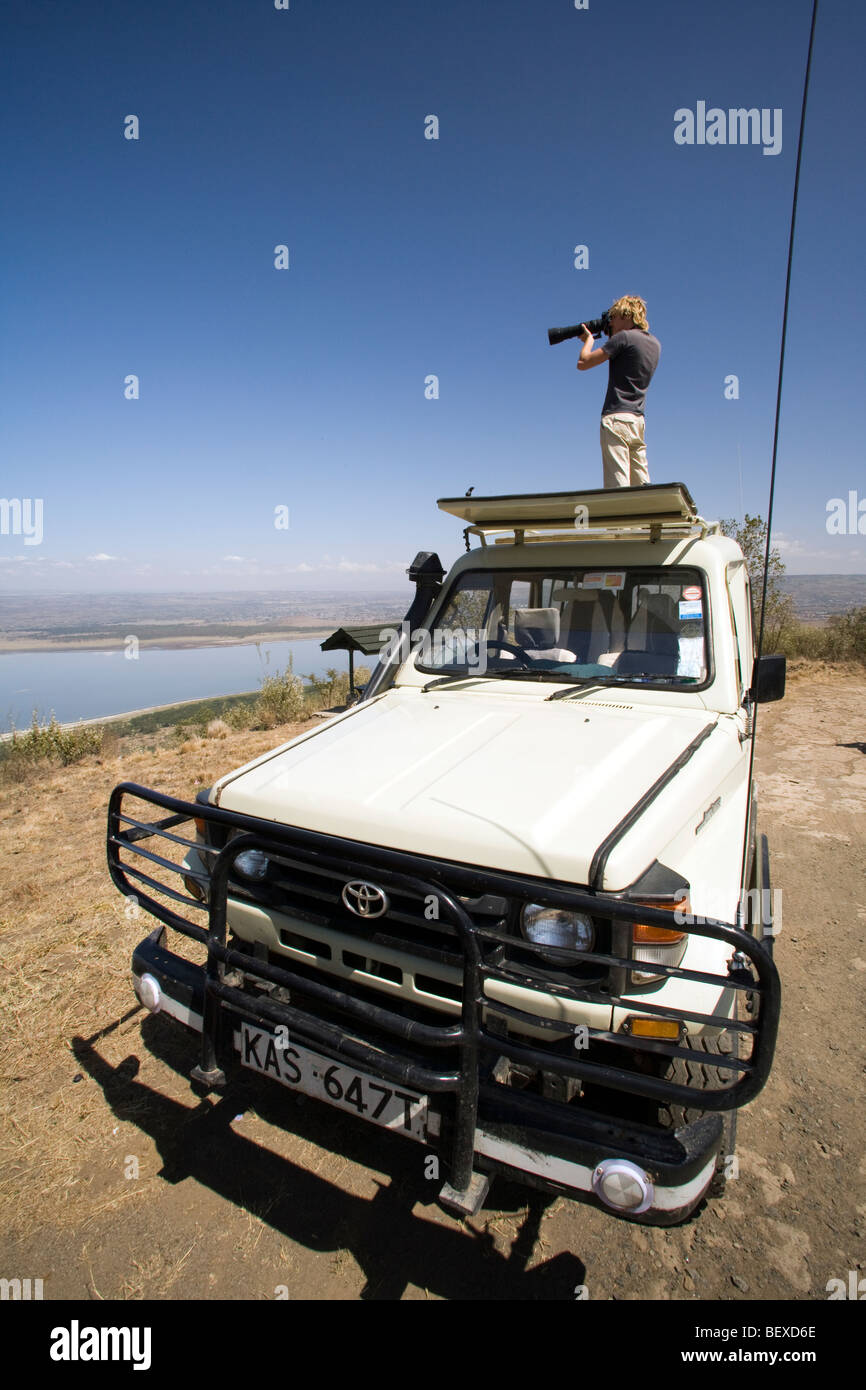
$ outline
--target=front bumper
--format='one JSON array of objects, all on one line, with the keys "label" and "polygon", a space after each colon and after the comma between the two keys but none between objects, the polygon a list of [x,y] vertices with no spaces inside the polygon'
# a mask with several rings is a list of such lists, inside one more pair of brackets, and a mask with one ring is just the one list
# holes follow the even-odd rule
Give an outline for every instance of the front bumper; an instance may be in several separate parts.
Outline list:
[{"label": "front bumper", "polygon": [[[195,966],[168,950],[161,926],[134,952],[133,972],[139,997],[153,1001],[152,977],[162,1011],[201,1034],[201,1055],[192,1077],[201,1087],[220,1088],[237,1062],[238,1035],[245,1022],[273,1032],[281,1028],[313,1053],[428,1097],[427,1143],[442,1156],[450,1178],[441,1196],[446,1205],[464,1214],[476,1210],[495,1171],[552,1191],[594,1198],[621,1215],[649,1223],[673,1224],[695,1208],[712,1179],[724,1129],[719,1112],[741,1106],[759,1091],[769,1072],[779,1011],[778,975],[768,954],[746,931],[711,921],[688,929],[731,946],[725,975],[665,967],[668,974],[750,996],[754,1010],[751,1021],[693,1013],[684,1016],[697,1027],[751,1038],[751,1056],[718,1064],[734,1084],[707,1092],[660,1078],[656,1066],[676,1058],[700,1060],[687,1046],[588,1029],[595,1051],[562,1050],[562,1023],[492,999],[486,985],[500,980],[570,1001],[624,1005],[630,1000],[564,976],[562,982],[485,950],[490,941],[501,946],[503,934],[474,924],[443,877],[478,880],[480,871],[364,845],[171,798],[124,783],[113,794],[109,815],[108,854],[113,881],[159,919],[205,946],[207,964]],[[238,855],[254,847],[291,862],[337,863],[347,879],[374,874],[385,889],[435,895],[453,930],[464,963],[460,1016],[432,1022],[395,1010],[389,999],[249,953],[227,939],[228,877]],[[509,1085],[511,1072],[524,1069],[646,1104],[670,1103],[703,1111],[700,1119],[675,1131],[626,1120],[586,1101],[571,1105]],[[196,816],[245,832],[212,853],[207,928],[193,924],[170,905],[181,902],[203,914],[203,905],[156,880],[155,871],[170,871],[189,882],[190,874],[164,854],[196,846],[176,830]],[[532,898],[619,919],[669,926],[669,914],[534,881]],[[122,809],[127,795],[172,813],[160,821],[145,820]],[[621,972],[640,964],[624,955],[588,952],[581,955]],[[514,877],[482,871],[492,891],[515,891]],[[664,1006],[642,1003],[641,1014],[671,1015]],[[153,836],[162,836],[163,855],[143,847]],[[617,1191],[636,1188],[644,1196],[614,1201]],[[635,1070],[634,1049],[642,1051],[646,1067]],[[142,893],[141,882],[167,901]],[[527,1035],[543,1024],[548,1037]]]},{"label": "front bumper", "polygon": [[[651,1194],[650,1206],[633,1219],[664,1226],[684,1219],[700,1200],[711,1181],[722,1136],[722,1117],[710,1114],[676,1131],[662,1131],[554,1103],[487,1080],[479,1084],[472,1158],[473,1174],[500,1174],[548,1191],[596,1201],[592,1181],[603,1165],[616,1161],[634,1164],[646,1177]],[[142,988],[143,977],[156,982],[159,993],[158,1010],[201,1035],[205,1010],[205,970],[168,950],[165,927],[159,926],[136,948],[131,965],[136,995],[153,1003],[152,985]],[[455,1120],[453,1097],[440,1091],[430,1094],[427,1145],[448,1161]],[[358,1063],[353,1047],[327,1045],[315,1018],[294,1015],[291,1039],[350,1068]],[[273,1007],[265,1008],[250,996],[232,1012],[231,1043],[233,1062],[239,1065],[239,1026],[241,1019],[273,1030],[276,1023]],[[433,1079],[414,1068],[403,1068],[399,1080],[422,1087]]]}]

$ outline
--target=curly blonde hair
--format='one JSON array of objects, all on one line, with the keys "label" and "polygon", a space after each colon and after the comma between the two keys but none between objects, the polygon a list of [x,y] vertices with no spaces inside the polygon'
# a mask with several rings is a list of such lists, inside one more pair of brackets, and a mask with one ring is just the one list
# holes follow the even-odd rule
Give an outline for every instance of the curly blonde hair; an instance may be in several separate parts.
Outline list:
[{"label": "curly blonde hair", "polygon": [[632,319],[635,328],[648,331],[647,308],[645,301],[641,298],[636,296],[623,296],[614,303],[608,312],[611,316],[617,314]]}]

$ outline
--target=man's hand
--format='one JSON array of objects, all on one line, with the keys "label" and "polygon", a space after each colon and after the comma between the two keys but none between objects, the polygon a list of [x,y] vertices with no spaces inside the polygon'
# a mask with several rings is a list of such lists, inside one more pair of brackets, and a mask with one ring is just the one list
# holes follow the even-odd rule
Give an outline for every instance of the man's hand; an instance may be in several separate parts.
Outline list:
[{"label": "man's hand", "polygon": [[607,354],[600,348],[594,350],[594,338],[587,328],[585,324],[581,324],[580,336],[582,340],[582,348],[577,364],[577,370],[581,371],[589,369],[607,360]]}]

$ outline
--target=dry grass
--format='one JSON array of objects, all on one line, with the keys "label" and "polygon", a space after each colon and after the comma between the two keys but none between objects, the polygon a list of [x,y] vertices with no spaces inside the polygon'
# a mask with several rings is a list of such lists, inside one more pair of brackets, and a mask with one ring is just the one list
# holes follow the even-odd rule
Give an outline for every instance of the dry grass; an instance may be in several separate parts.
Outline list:
[{"label": "dry grass", "polygon": [[[151,1192],[156,1167],[145,1165],[139,1182],[124,1180],[124,1155],[143,1152],[147,1138],[136,1128],[132,1106],[120,1121],[97,1082],[85,1073],[73,1050],[74,1038],[93,1039],[98,1050],[114,1068],[140,1048],[141,1018],[129,981],[131,953],[154,921],[145,914],[133,915],[109,878],[105,858],[106,810],[111,789],[122,780],[138,782],[187,799],[225,773],[310,727],[309,721],[272,730],[223,731],[179,744],[172,730],[116,738],[99,753],[70,766],[36,766],[20,782],[0,785],[0,1008],[5,1025],[0,1036],[0,1231],[22,1238],[36,1223],[78,1227],[86,1237],[108,1213],[133,1211]],[[789,664],[792,685],[847,688],[853,678],[851,669],[797,658]],[[153,1278],[169,1292],[182,1249],[174,1262],[167,1256]],[[260,1241],[260,1226],[253,1220],[244,1236],[245,1255]],[[175,936],[172,948],[199,960],[200,947]],[[149,1271],[140,1271],[142,1286],[154,1286]],[[189,1095],[185,1081],[178,1080],[179,1094]],[[138,1296],[132,1275],[128,1297]]]},{"label": "dry grass", "polygon": [[[35,765],[17,782],[0,784],[0,833],[3,845],[0,879],[0,1004],[4,1021],[0,1053],[0,1230],[30,1230],[37,1208],[42,1220],[77,1222],[84,1230],[100,1212],[126,1210],[147,1195],[148,1181],[126,1182],[123,1176],[123,1153],[143,1143],[133,1124],[119,1124],[99,1085],[83,1072],[72,1048],[75,1037],[99,1039],[97,1046],[115,1067],[137,1047],[141,1020],[129,981],[130,954],[153,922],[145,913],[135,916],[110,881],[105,860],[106,807],[113,786],[126,779],[189,799],[200,787],[293,736],[309,723],[251,732],[209,727],[209,737],[179,741],[172,730],[115,738],[98,753],[70,766]],[[850,670],[799,658],[790,663],[792,681],[817,684],[850,679]],[[172,948],[197,960],[201,953],[195,944],[175,936]],[[107,1166],[113,1181],[104,1183]]]},{"label": "dry grass", "polygon": [[23,1232],[32,1228],[37,1210],[41,1221],[86,1223],[96,1214],[141,1200],[148,1184],[124,1182],[122,1141],[111,1165],[117,1179],[103,1194],[93,1191],[93,1172],[104,1170],[106,1149],[119,1125],[99,1086],[82,1072],[73,1050],[73,1039],[102,1037],[99,1045],[118,1062],[130,1051],[141,1025],[129,977],[131,952],[153,922],[149,916],[133,914],[108,877],[105,854],[106,809],[111,789],[129,779],[190,800],[198,788],[293,736],[304,724],[264,731],[228,732],[178,745],[170,730],[118,739],[111,749],[70,766],[34,768],[20,783],[0,785],[0,832],[4,846],[0,868],[0,1009],[3,1019],[0,1053],[0,1230]]}]

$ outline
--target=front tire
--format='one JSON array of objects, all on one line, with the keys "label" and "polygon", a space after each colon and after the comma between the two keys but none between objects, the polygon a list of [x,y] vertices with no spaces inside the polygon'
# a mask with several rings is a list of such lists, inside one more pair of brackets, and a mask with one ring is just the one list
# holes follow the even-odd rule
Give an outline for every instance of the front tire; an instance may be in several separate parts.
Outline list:
[{"label": "front tire", "polygon": [[[706,1036],[690,1039],[688,1046],[694,1051],[706,1054],[707,1062],[692,1062],[682,1058],[673,1058],[665,1072],[665,1079],[679,1085],[688,1085],[699,1090],[718,1090],[731,1084],[731,1071],[712,1065],[712,1057],[737,1057],[739,1035],[725,1032],[715,1037]],[[723,1124],[722,1142],[717,1156],[715,1171],[706,1193],[709,1197],[720,1197],[724,1194],[728,1179],[728,1168],[735,1154],[737,1125],[737,1109],[720,1112]],[[686,1107],[664,1101],[659,1107],[658,1120],[662,1127],[676,1129],[693,1122],[708,1112],[697,1107]]]}]

